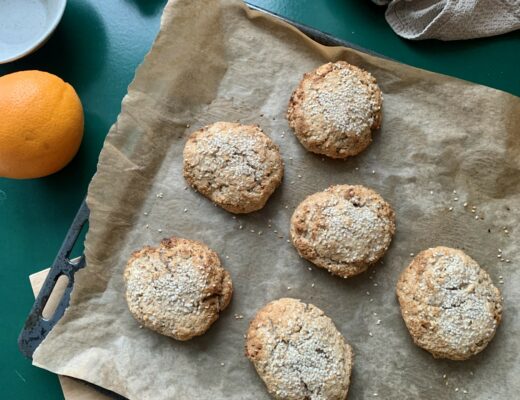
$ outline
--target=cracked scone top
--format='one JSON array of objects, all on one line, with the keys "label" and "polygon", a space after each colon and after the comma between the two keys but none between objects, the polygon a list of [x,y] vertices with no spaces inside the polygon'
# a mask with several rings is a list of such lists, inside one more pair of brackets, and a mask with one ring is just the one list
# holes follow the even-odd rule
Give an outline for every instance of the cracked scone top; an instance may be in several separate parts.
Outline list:
[{"label": "cracked scone top", "polygon": [[397,284],[397,295],[401,308],[401,312],[406,325],[415,343],[432,354],[436,358],[446,358],[454,360],[465,360],[483,350],[493,338],[502,315],[502,299],[499,291],[493,284],[488,274],[471,258],[460,250],[444,247],[437,247],[425,250],[418,254],[407,268],[403,271]]},{"label": "cracked scone top", "polygon": [[193,133],[186,143],[183,154],[184,160],[184,175],[189,184],[202,194],[226,210],[235,213],[247,213],[261,209],[271,195],[280,184],[283,176],[283,164],[278,148],[266,134],[257,126],[225,122],[217,122]]},{"label": "cracked scone top", "polygon": [[372,139],[372,130],[379,129],[381,122],[382,94],[373,76],[366,71],[343,61],[325,64],[313,71],[305,74],[299,85],[292,94],[288,107],[287,116],[289,124],[304,147],[309,151],[335,158],[344,158],[358,154],[370,144]]},{"label": "cracked scone top", "polygon": [[268,304],[259,311],[251,322],[246,337],[246,355],[253,363],[257,372],[266,385],[268,391],[275,399],[284,400],[345,400],[348,391],[353,361],[353,355],[351,347],[336,328],[333,322],[322,310],[311,304],[306,304],[291,298],[282,298]]},{"label": "cracked scone top", "polygon": [[221,265],[217,254],[202,243],[190,240],[173,237],[162,241],[158,247],[147,246],[133,253],[128,261],[124,273],[124,278],[126,285],[126,298],[129,309],[134,318],[142,325],[159,333],[180,340],[187,340],[206,332],[219,317],[219,313],[228,306],[232,295],[232,282],[229,274]]},{"label": "cracked scone top", "polygon": [[319,267],[326,269],[333,274],[346,278],[363,272],[382,257],[390,245],[395,229],[395,214],[389,204],[378,194],[372,190],[359,185],[338,185],[330,187],[324,191],[311,195],[298,205],[291,219],[291,239],[299,254]]}]

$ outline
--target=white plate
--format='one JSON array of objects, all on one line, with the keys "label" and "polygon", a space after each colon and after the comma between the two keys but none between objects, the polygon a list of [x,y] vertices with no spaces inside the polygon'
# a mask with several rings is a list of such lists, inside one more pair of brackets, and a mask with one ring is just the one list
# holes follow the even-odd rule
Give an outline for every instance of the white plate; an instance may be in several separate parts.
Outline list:
[{"label": "white plate", "polygon": [[45,42],[55,29],[62,17],[66,4],[66,0],[0,0],[0,64],[16,60],[30,53],[38,48]]}]

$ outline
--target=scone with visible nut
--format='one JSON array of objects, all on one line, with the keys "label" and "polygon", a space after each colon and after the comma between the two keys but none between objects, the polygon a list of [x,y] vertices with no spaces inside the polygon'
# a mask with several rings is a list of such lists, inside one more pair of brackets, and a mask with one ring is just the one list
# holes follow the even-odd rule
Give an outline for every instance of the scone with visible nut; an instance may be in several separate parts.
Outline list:
[{"label": "scone with visible nut", "polygon": [[353,361],[353,355],[351,347],[345,340],[332,321],[323,311],[311,304],[306,304],[291,298],[282,298],[268,304],[259,311],[250,323],[246,338],[246,355],[253,363],[257,372],[266,385],[268,391],[275,399],[284,400],[345,400],[348,391]]},{"label": "scone with visible nut", "polygon": [[271,195],[280,184],[283,176],[283,163],[278,148],[266,134],[257,126],[225,122],[218,122],[192,133],[186,144],[183,152],[184,162],[184,175],[189,184],[202,194],[224,209],[233,213],[248,213],[261,209]]},{"label": "scone with visible nut", "polygon": [[446,358],[454,360],[465,360],[483,350],[494,336],[502,314],[502,299],[499,291],[493,284],[488,274],[471,258],[460,250],[444,247],[437,247],[425,250],[418,254],[407,268],[403,271],[397,284],[397,295],[405,323],[415,343],[432,354],[436,358]]},{"label": "scone with visible nut", "polygon": [[372,130],[379,129],[381,122],[382,94],[375,79],[369,72],[343,61],[325,64],[313,71],[305,74],[299,85],[293,93],[290,100],[287,113],[287,119],[297,138],[307,150],[334,158],[344,158],[358,154],[370,144],[372,139]]},{"label": "scone with visible nut", "polygon": [[395,215],[390,205],[378,194],[372,190],[359,185],[336,185],[307,197],[303,202],[299,204],[292,216],[290,229],[292,241],[299,254],[319,267],[326,269],[333,274],[345,278],[361,273],[381,258],[389,247],[395,230]]},{"label": "scone with visible nut", "polygon": [[173,237],[162,241],[158,247],[146,246],[132,254],[125,268],[124,275],[126,286],[126,300],[131,313],[140,324],[161,334],[183,341],[205,333],[218,318],[220,313],[228,306],[232,295],[232,282],[229,274],[221,265],[218,255],[205,245],[200,242]]}]

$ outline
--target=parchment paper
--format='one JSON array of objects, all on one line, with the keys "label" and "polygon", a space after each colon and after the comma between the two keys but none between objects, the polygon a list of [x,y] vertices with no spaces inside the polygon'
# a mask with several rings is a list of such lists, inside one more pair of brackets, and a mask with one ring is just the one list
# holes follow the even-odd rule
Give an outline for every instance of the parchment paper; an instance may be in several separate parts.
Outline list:
[{"label": "parchment paper", "polygon": [[[325,310],[355,350],[355,363],[349,399],[363,399],[375,396],[386,399],[511,399],[520,393],[518,353],[520,323],[518,313],[520,278],[518,266],[520,183],[520,100],[506,93],[358,53],[348,49],[322,47],[284,23],[246,9],[239,1],[175,0],[166,5],[160,33],[124,98],[121,114],[107,137],[87,199],[92,212],[86,245],[87,267],[78,273],[69,310],[34,354],[34,364],[60,374],[81,378],[134,399],[268,399],[267,391],[243,353],[246,326],[257,310],[271,300],[286,296],[300,298]],[[505,296],[504,319],[494,340],[483,353],[465,363],[436,360],[413,344],[401,318],[395,296],[395,286],[399,273],[420,250],[439,245],[465,248],[490,274]],[[122,272],[131,251],[172,235],[201,240],[217,251],[233,277],[235,292],[230,307],[203,337],[180,343],[139,327],[126,309]],[[383,262],[361,276],[345,280],[334,277],[299,258],[288,239],[289,217],[303,197],[337,183],[363,184],[378,191],[396,209],[398,228],[394,241]],[[374,73],[384,93],[383,127],[365,153],[345,161],[328,160],[306,152],[290,131],[284,116],[289,96],[302,75],[327,60],[345,59]],[[220,120],[259,123],[280,147],[286,166],[285,180],[262,211],[235,218],[185,186],[182,171],[182,149],[188,134],[199,127]],[[499,247],[510,264],[497,259]]]}]

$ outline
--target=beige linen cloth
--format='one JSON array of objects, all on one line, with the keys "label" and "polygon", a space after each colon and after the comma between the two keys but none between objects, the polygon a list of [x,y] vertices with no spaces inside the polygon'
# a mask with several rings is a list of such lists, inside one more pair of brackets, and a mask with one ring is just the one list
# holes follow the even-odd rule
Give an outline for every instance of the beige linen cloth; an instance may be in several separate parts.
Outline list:
[{"label": "beige linen cloth", "polygon": [[386,20],[398,35],[407,39],[417,40],[424,39],[438,39],[448,41],[453,40],[468,39],[498,35],[520,29],[520,0],[394,0],[390,2],[383,0],[373,0],[378,4],[389,3],[386,13]]}]

